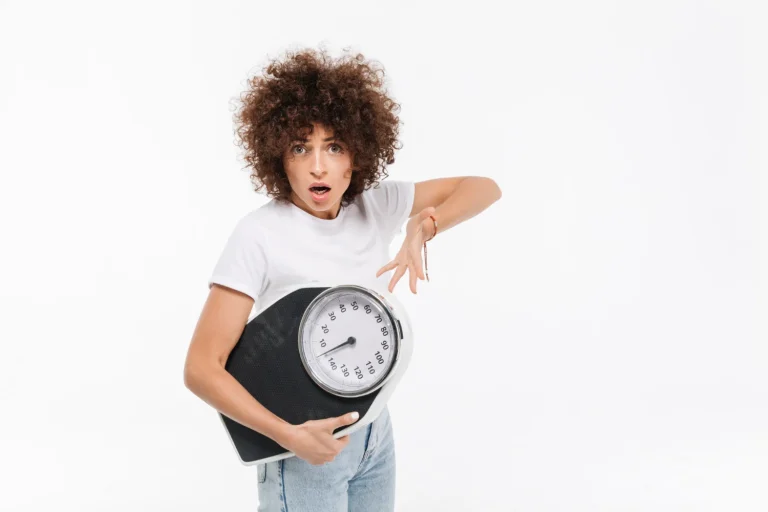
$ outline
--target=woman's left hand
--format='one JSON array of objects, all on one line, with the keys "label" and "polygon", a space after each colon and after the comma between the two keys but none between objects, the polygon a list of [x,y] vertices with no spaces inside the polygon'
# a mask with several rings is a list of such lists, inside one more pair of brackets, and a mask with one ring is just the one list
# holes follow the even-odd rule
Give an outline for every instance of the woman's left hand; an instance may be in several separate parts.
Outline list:
[{"label": "woman's left hand", "polygon": [[433,222],[425,222],[435,211],[435,207],[427,207],[408,221],[405,239],[395,258],[389,263],[381,268],[376,274],[377,278],[385,272],[397,268],[388,286],[388,290],[391,294],[395,285],[408,269],[411,290],[415,295],[417,279],[424,280],[423,263],[421,255],[421,249],[425,240],[429,240],[434,234]]}]

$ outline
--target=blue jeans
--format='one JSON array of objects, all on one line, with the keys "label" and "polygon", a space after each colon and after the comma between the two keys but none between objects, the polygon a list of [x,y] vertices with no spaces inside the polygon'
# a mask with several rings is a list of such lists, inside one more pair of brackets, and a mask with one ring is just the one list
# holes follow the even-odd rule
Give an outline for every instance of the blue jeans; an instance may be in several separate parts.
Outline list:
[{"label": "blue jeans", "polygon": [[331,462],[315,466],[295,456],[280,460],[258,465],[258,512],[394,512],[395,484],[395,449],[389,412],[386,406],[373,422],[351,434],[349,442]]}]

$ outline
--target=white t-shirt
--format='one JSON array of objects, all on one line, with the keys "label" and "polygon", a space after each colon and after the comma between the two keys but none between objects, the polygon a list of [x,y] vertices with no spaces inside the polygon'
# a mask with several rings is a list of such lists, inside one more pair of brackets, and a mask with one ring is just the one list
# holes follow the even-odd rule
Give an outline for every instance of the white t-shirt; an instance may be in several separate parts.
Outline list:
[{"label": "white t-shirt", "polygon": [[319,219],[291,203],[278,202],[274,199],[247,214],[239,220],[229,238],[208,282],[209,289],[215,283],[237,290],[264,304],[271,304],[292,287],[313,281],[343,284],[356,284],[385,290],[394,271],[385,272],[376,280],[375,273],[391,260],[389,248],[395,236],[400,233],[413,205],[415,184],[409,181],[382,180],[376,188],[371,188],[358,195],[350,205],[341,208],[336,219]]}]

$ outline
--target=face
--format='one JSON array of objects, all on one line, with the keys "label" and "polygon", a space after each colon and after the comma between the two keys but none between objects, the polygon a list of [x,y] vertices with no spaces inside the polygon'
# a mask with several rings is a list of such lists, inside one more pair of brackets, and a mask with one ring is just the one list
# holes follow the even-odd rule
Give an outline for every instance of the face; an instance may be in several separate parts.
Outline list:
[{"label": "face", "polygon": [[328,219],[336,218],[340,208],[342,196],[349,186],[352,175],[352,156],[347,145],[343,141],[334,139],[334,133],[322,125],[313,122],[313,130],[306,140],[293,140],[283,155],[283,165],[292,190],[290,200],[298,207],[319,218]]}]

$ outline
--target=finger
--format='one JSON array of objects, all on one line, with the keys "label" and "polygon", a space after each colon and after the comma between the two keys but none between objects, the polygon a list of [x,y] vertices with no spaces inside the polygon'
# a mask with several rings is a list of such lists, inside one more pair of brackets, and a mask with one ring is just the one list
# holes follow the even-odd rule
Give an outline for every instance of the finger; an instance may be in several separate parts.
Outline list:
[{"label": "finger", "polygon": [[411,291],[415,294],[417,293],[416,288],[416,284],[417,278],[415,269],[413,265],[412,265],[410,266],[409,267],[409,282]]},{"label": "finger", "polygon": [[353,423],[358,419],[359,415],[357,412],[352,412],[339,417],[335,418],[335,427],[345,426],[349,424]]},{"label": "finger", "polygon": [[377,278],[384,273],[390,270],[396,266],[397,262],[393,260],[394,261],[392,261],[381,268],[378,271],[376,275]]},{"label": "finger", "polygon": [[421,249],[419,248],[410,253],[410,258],[411,264],[414,268],[414,272],[417,278],[424,280],[425,278],[423,270],[423,261]]},{"label": "finger", "polygon": [[377,272],[376,276],[377,278],[385,272],[386,272],[397,266],[397,261],[393,261],[389,263],[383,267]]},{"label": "finger", "polygon": [[389,292],[392,293],[395,285],[404,274],[407,268],[407,265],[399,265],[389,285]]}]

